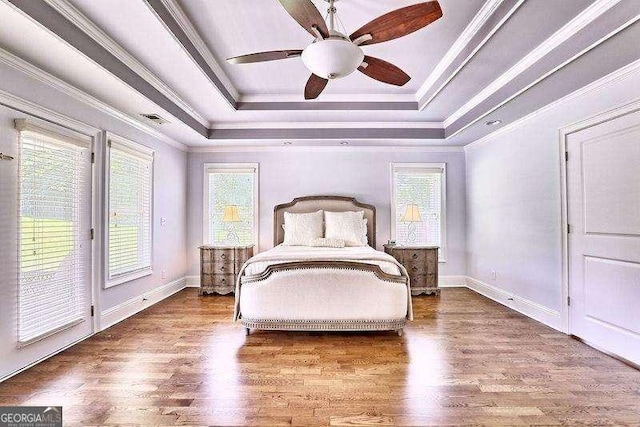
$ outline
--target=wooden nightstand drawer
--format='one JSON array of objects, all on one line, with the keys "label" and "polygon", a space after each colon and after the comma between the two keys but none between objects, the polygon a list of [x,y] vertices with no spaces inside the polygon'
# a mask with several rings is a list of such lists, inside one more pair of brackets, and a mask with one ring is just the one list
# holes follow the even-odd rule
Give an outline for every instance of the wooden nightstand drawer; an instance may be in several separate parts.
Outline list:
[{"label": "wooden nightstand drawer", "polygon": [[438,294],[438,247],[415,247],[393,246],[385,245],[385,252],[391,255],[399,261],[405,267],[410,278],[410,283],[412,295],[429,294]]},{"label": "wooden nightstand drawer", "polygon": [[421,262],[405,261],[404,264],[406,269],[410,276],[427,274],[428,267],[424,261],[422,260]]},{"label": "wooden nightstand drawer", "polygon": [[234,261],[235,258],[233,249],[218,249],[214,251],[213,252],[213,261],[216,262],[230,262]]},{"label": "wooden nightstand drawer", "polygon": [[212,276],[212,280],[214,288],[215,287],[222,287],[235,286],[234,274],[233,273],[231,274],[216,274]]},{"label": "wooden nightstand drawer", "polygon": [[217,261],[215,262],[203,263],[202,268],[203,273],[208,274],[234,274],[234,265],[233,261]]},{"label": "wooden nightstand drawer", "polygon": [[234,292],[236,279],[241,267],[246,260],[253,256],[253,246],[239,247],[224,247],[200,246],[201,260],[201,276],[200,293],[203,294],[215,293],[220,294],[228,294]]},{"label": "wooden nightstand drawer", "polygon": [[410,263],[417,264],[423,264],[426,262],[427,254],[424,250],[415,250],[403,249],[403,262],[407,263],[408,266]]},{"label": "wooden nightstand drawer", "polygon": [[438,285],[437,280],[437,275],[433,274],[424,274],[420,275],[416,275],[411,277],[411,288],[437,288]]}]

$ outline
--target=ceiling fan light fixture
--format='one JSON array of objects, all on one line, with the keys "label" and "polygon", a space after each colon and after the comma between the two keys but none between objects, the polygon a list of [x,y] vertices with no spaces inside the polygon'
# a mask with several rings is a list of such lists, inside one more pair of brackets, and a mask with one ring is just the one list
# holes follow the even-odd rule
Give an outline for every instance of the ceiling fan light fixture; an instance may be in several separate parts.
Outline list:
[{"label": "ceiling fan light fixture", "polygon": [[349,41],[342,38],[319,40],[306,47],[302,53],[302,59],[304,64],[312,73],[321,78],[332,79],[343,78],[354,72],[362,63],[364,59],[364,54],[361,48]]}]

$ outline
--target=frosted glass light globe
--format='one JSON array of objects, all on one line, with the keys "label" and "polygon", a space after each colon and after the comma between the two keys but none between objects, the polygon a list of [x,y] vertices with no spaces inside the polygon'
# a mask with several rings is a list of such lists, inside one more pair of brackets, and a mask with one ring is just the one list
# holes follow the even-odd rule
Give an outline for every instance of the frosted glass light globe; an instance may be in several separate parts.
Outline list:
[{"label": "frosted glass light globe", "polygon": [[355,71],[362,63],[364,59],[364,54],[361,48],[346,40],[338,39],[326,39],[314,43],[306,47],[302,53],[302,60],[306,67],[314,74],[320,77],[328,79],[335,79],[344,77]]}]

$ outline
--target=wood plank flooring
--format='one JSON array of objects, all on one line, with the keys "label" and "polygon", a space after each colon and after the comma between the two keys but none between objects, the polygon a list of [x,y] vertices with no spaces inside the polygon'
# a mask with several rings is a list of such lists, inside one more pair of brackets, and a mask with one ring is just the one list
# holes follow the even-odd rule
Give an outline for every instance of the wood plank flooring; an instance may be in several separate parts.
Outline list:
[{"label": "wood plank flooring", "polygon": [[415,321],[410,323],[402,338],[393,333],[307,333],[255,332],[247,338],[241,325],[232,323],[233,297],[198,297],[196,289],[188,289],[1,384],[0,405],[62,405],[65,424],[115,425],[120,424],[161,425],[466,425],[640,425],[640,372],[591,348],[466,289],[443,289],[441,297],[414,297]]}]

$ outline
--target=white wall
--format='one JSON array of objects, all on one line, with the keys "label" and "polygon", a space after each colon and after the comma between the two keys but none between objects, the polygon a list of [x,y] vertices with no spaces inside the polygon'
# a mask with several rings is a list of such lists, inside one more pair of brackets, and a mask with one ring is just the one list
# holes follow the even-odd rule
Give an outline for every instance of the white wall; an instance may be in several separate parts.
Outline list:
[{"label": "white wall", "polygon": [[[187,153],[167,144],[108,115],[3,64],[0,64],[0,89],[100,129],[109,131],[154,149],[154,210],[153,259],[154,275],[101,291],[100,299],[102,311],[170,281],[184,276],[186,239],[186,181]],[[161,228],[159,222],[161,217],[167,218],[167,224]],[[161,279],[161,269],[166,270],[166,279]]]},{"label": "white wall", "polygon": [[225,162],[236,163],[260,163],[260,251],[273,247],[273,210],[275,205],[288,202],[296,197],[312,195],[343,195],[355,197],[362,202],[375,205],[377,209],[377,245],[380,250],[390,237],[390,162],[446,162],[447,169],[447,262],[440,265],[441,275],[465,275],[465,175],[464,152],[431,152],[416,150],[407,151],[400,148],[395,150],[383,149],[374,152],[368,149],[349,148],[341,150],[326,151],[308,150],[284,147],[276,151],[200,153],[189,153],[188,216],[189,220],[188,251],[189,275],[197,275],[199,271],[197,247],[203,242],[203,168],[205,163]]},{"label": "white wall", "polygon": [[[566,99],[540,111],[517,126],[484,139],[469,146],[466,151],[467,199],[467,272],[473,278],[556,312],[561,311],[562,303],[561,203],[560,198],[561,185],[560,170],[561,161],[559,129],[614,107],[628,103],[640,97],[640,73],[637,69],[615,80],[603,79],[590,87],[588,92]],[[496,281],[491,278],[491,271],[497,271]]]}]

